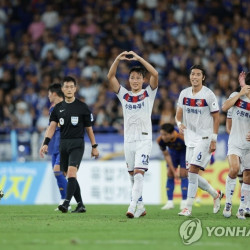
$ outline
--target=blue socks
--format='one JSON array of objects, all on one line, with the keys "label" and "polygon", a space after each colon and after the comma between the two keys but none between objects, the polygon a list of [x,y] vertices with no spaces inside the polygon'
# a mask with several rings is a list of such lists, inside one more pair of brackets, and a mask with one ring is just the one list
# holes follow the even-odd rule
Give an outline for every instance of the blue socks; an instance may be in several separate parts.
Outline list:
[{"label": "blue socks", "polygon": [[168,200],[173,200],[173,194],[175,185],[174,178],[168,177],[166,185],[167,193]]},{"label": "blue socks", "polygon": [[186,200],[187,198],[188,184],[188,178],[186,177],[182,178],[181,179],[181,186],[182,196],[182,200]]},{"label": "blue socks", "polygon": [[65,176],[64,177],[63,172],[59,171],[55,171],[54,173],[55,177],[57,180],[57,184],[61,195],[61,199],[65,199],[66,197],[67,183],[68,183]]},{"label": "blue socks", "polygon": [[[173,195],[175,186],[175,182],[174,178],[168,177],[166,185],[167,193],[168,200],[173,200]],[[185,178],[181,178],[181,186],[182,196],[182,200],[186,200],[187,199],[188,183],[188,179],[186,176]]]}]

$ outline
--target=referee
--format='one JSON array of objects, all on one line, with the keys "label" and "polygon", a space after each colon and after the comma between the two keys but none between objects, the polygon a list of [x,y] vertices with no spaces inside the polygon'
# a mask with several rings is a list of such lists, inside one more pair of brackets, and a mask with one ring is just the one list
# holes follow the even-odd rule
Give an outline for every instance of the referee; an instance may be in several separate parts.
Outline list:
[{"label": "referee", "polygon": [[51,114],[50,119],[50,124],[46,132],[44,143],[40,150],[41,156],[48,151],[48,145],[55,131],[59,122],[61,139],[60,144],[60,163],[61,171],[67,172],[68,183],[67,187],[66,198],[62,205],[57,206],[59,210],[64,213],[68,212],[68,208],[73,195],[77,202],[77,208],[71,213],[82,213],[87,211],[82,201],[80,186],[77,180],[77,173],[84,151],[84,128],[85,128],[92,145],[92,149],[91,156],[98,158],[99,154],[92,127],[93,117],[87,105],[76,98],[75,99],[76,87],[76,81],[73,77],[67,76],[63,80],[62,87],[62,91],[65,97],[64,101],[57,104]]}]

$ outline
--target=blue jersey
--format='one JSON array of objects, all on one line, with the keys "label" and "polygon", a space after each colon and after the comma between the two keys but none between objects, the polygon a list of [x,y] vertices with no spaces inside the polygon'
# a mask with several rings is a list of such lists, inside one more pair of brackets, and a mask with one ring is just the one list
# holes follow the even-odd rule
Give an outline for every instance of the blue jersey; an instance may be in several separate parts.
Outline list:
[{"label": "blue jersey", "polygon": [[161,137],[161,136],[157,138],[157,142],[159,145],[161,150],[163,151],[168,150],[172,160],[173,164],[175,168],[179,166],[180,164],[181,168],[186,168],[185,156],[186,154],[186,146],[185,144],[183,135],[179,133],[179,131],[176,127],[174,133],[175,136],[173,140],[168,142],[164,142]]},{"label": "blue jersey", "polygon": [[[56,130],[53,136],[50,141],[50,142],[48,146],[48,154],[51,155],[57,154],[59,153],[60,137],[60,128],[59,125],[56,129]],[[49,110],[50,115],[51,114],[54,108],[55,107],[51,107]]]}]

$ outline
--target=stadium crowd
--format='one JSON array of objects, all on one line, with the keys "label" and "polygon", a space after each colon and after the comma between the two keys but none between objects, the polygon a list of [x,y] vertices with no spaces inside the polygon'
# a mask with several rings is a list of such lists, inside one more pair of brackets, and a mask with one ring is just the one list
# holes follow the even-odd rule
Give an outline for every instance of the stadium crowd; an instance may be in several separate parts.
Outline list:
[{"label": "stadium crowd", "polygon": [[[116,95],[109,90],[107,82],[107,71],[119,52],[133,50],[155,66],[159,74],[159,88],[153,110],[152,119],[155,131],[159,129],[159,125],[167,122],[174,123],[174,116],[177,99],[181,90],[190,85],[188,78],[188,69],[194,64],[201,64],[205,67],[207,75],[206,82],[215,93],[221,106],[230,93],[238,86],[238,76],[240,71],[250,71],[250,4],[248,0],[220,0],[216,1],[208,0],[125,0],[59,0],[55,1],[41,0],[1,0],[0,5],[0,124],[2,132],[12,128],[31,128],[41,132],[47,127],[49,114],[49,102],[47,96],[47,89],[52,82],[60,82],[65,75],[70,75],[76,78],[79,86],[78,97],[85,101],[91,108],[95,118],[95,131],[106,132],[111,131],[122,132],[122,110]],[[119,66],[117,74],[118,81],[128,87],[128,66],[126,62],[122,62]],[[225,114],[221,112],[221,131],[225,129]]]}]

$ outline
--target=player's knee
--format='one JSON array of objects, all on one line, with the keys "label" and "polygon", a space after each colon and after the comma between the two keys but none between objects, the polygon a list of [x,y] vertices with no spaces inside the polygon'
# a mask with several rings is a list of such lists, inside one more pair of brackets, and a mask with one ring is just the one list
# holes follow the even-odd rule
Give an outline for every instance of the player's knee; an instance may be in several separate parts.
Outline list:
[{"label": "player's knee", "polygon": [[239,168],[235,166],[235,167],[230,168],[229,173],[229,177],[233,179],[237,177],[239,170]]},{"label": "player's knee", "polygon": [[250,171],[244,171],[243,174],[243,183],[250,185]]}]

